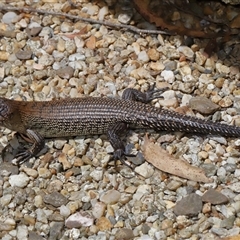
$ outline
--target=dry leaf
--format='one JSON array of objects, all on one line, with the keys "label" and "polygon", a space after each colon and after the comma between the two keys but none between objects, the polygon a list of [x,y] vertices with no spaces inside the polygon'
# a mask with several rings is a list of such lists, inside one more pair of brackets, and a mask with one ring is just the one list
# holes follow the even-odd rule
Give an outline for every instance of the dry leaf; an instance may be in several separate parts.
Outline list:
[{"label": "dry leaf", "polygon": [[211,31],[209,32],[203,31],[203,27],[197,28],[186,28],[183,22],[177,21],[178,24],[172,24],[171,21],[168,21],[167,17],[162,15],[161,13],[165,13],[167,11],[161,11],[163,10],[158,8],[158,7],[159,6],[151,8],[151,1],[147,0],[134,0],[133,2],[136,9],[145,19],[151,23],[153,23],[158,27],[162,29],[167,29],[172,33],[176,33],[180,35],[185,35],[194,37],[205,38],[213,38],[217,36],[218,34]]},{"label": "dry leaf", "polygon": [[74,39],[75,37],[80,36],[86,34],[88,30],[87,31],[87,26],[86,26],[79,31],[71,33],[67,33],[61,34],[60,35],[64,36],[70,39]]},{"label": "dry leaf", "polygon": [[[184,35],[194,37],[215,39],[219,37],[227,38],[232,34],[238,34],[238,31],[235,32],[233,28],[240,28],[240,17],[236,17],[229,21],[228,14],[219,14],[218,12],[223,12],[232,13],[239,12],[239,9],[219,2],[215,4],[211,3],[211,8],[208,1],[201,1],[193,0],[189,1],[181,0],[168,1],[150,0],[132,0],[133,3],[137,11],[149,22],[154,24],[158,27],[164,30],[168,30],[172,34]],[[218,32],[217,29],[225,29]]]},{"label": "dry leaf", "polygon": [[213,180],[207,177],[206,178],[204,171],[198,167],[192,166],[184,160],[175,158],[172,156],[166,151],[159,146],[152,143],[146,135],[145,140],[143,146],[143,154],[146,160],[154,166],[162,171],[181,177],[191,180],[200,182],[209,183]]},{"label": "dry leaf", "polygon": [[96,40],[95,36],[92,35],[87,41],[86,44],[87,48],[91,49],[95,49],[96,45]]}]

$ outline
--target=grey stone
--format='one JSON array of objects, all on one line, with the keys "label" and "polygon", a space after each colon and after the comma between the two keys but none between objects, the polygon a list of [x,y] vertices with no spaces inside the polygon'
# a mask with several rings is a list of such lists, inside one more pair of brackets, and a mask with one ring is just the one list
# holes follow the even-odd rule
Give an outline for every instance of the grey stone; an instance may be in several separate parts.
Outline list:
[{"label": "grey stone", "polygon": [[44,238],[35,232],[33,231],[29,231],[28,238],[28,240],[44,240]]},{"label": "grey stone", "polygon": [[43,199],[45,203],[49,204],[55,207],[61,207],[59,206],[64,205],[68,202],[67,198],[60,193],[58,192],[52,192],[52,193],[45,195]]},{"label": "grey stone", "polygon": [[173,211],[177,215],[183,215],[192,216],[196,215],[201,212],[203,203],[202,202],[201,198],[198,194],[194,193],[192,193],[178,202],[176,204]]},{"label": "grey stone", "polygon": [[202,197],[202,201],[204,202],[208,202],[212,204],[224,204],[229,202],[227,201],[229,201],[227,197],[221,193],[211,188],[207,191],[206,191]]},{"label": "grey stone", "polygon": [[60,77],[65,79],[69,79],[73,76],[74,70],[72,67],[68,66],[66,66],[66,67],[58,69],[56,72],[56,74]]},{"label": "grey stone", "polygon": [[234,222],[236,218],[234,215],[231,216],[225,219],[223,219],[220,225],[221,228],[230,229],[232,229],[234,224]]},{"label": "grey stone", "polygon": [[19,51],[15,53],[17,54],[15,54],[17,58],[21,60],[25,60],[30,59],[33,53],[31,52],[33,51],[27,50],[19,50]]},{"label": "grey stone", "polygon": [[204,171],[207,177],[210,177],[215,175],[218,169],[216,165],[209,163],[204,163],[206,164],[202,164],[201,167],[203,170],[204,168]]},{"label": "grey stone", "polygon": [[212,102],[212,101],[205,97],[198,96],[190,99],[189,104],[192,109],[197,111],[203,114],[211,114],[218,110],[220,107],[220,106]]},{"label": "grey stone", "polygon": [[61,238],[62,234],[61,233],[62,228],[63,230],[64,224],[63,222],[52,222],[51,226],[50,224],[50,229],[49,238],[47,239],[52,240],[56,240]]},{"label": "grey stone", "polygon": [[124,228],[120,229],[116,232],[115,237],[115,239],[118,240],[122,239],[129,240],[134,238],[134,235],[132,229]]}]

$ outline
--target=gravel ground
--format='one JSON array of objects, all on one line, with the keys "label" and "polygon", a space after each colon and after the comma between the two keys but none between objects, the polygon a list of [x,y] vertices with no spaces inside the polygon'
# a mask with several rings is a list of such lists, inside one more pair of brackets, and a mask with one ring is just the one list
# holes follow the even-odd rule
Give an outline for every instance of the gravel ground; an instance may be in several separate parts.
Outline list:
[{"label": "gravel ground", "polygon": [[[202,239],[210,240],[240,234],[240,197],[239,140],[215,136],[202,136],[149,131],[151,139],[159,144],[174,156],[183,158],[193,165],[203,168],[208,176],[213,179],[213,183],[205,184],[186,180],[160,171],[143,161],[141,151],[145,130],[129,130],[126,137],[127,147],[133,152],[139,154],[131,160],[141,167],[143,176],[137,175],[130,178],[124,176],[130,170],[120,164],[116,170],[112,162],[108,163],[112,149],[106,136],[87,136],[70,139],[48,139],[43,154],[18,167],[6,161],[0,164],[0,237],[5,240],[16,239],[120,239]],[[132,87],[144,91],[155,82],[157,88],[170,87],[163,95],[164,99],[154,101],[153,105],[240,126],[239,60],[239,43],[232,41],[226,44],[210,57],[202,52],[208,40],[190,39],[177,36],[172,36],[136,34],[130,31],[113,29],[102,25],[70,20],[57,16],[12,12],[0,12],[0,29],[3,36],[0,40],[0,96],[21,100],[47,100],[71,97],[93,96],[120,97],[125,88]],[[12,6],[30,6],[34,8],[62,12],[98,20],[107,20],[113,23],[137,24],[153,29],[155,27],[145,22],[125,1],[120,5],[112,7],[113,1],[92,1],[82,0],[76,1],[78,8],[74,8],[66,1],[50,0],[28,1],[12,2]],[[2,149],[10,142],[13,149],[18,145],[18,140],[11,131],[1,128],[0,148]],[[7,153],[6,158],[11,159],[11,153]]]}]

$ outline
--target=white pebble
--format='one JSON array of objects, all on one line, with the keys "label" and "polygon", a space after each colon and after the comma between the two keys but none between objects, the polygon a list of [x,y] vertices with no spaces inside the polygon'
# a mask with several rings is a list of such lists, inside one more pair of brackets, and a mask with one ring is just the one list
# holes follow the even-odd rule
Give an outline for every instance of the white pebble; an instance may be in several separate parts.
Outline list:
[{"label": "white pebble", "polygon": [[173,83],[175,79],[175,77],[173,71],[167,70],[163,70],[165,71],[162,71],[161,75],[164,79],[165,81],[169,83]]},{"label": "white pebble", "polygon": [[14,12],[8,12],[4,14],[2,18],[2,22],[7,24],[12,23],[12,22],[17,16],[18,15]]},{"label": "white pebble", "polygon": [[144,184],[139,186],[138,187],[136,192],[133,196],[133,199],[137,200],[141,199],[143,195],[147,195],[151,193],[151,186],[147,185],[148,184]]},{"label": "white pebble", "polygon": [[182,101],[180,106],[182,107],[183,106],[188,106],[189,104],[189,102],[192,97],[192,95],[184,94],[182,98]]},{"label": "white pebble", "polygon": [[152,176],[154,172],[154,170],[152,166],[146,162],[141,165],[135,168],[135,170],[137,173],[145,178],[148,178]]},{"label": "white pebble", "polygon": [[148,62],[149,61],[149,57],[147,53],[145,52],[147,51],[141,51],[138,55],[138,59],[139,61]]},{"label": "white pebble", "polygon": [[22,19],[17,23],[20,27],[25,28],[26,28],[28,24],[27,23],[25,19]]},{"label": "white pebble", "polygon": [[102,180],[103,176],[103,171],[99,169],[96,169],[90,173],[90,176],[96,181],[98,181]]},{"label": "white pebble", "polygon": [[23,225],[19,225],[17,228],[17,239],[27,239],[28,233],[28,231],[27,226]]},{"label": "white pebble", "polygon": [[84,55],[81,53],[75,53],[69,56],[69,61],[72,61],[85,60],[85,55]]},{"label": "white pebble", "polygon": [[41,195],[36,195],[34,199],[34,206],[38,207],[36,208],[42,207],[43,203],[43,199]]},{"label": "white pebble", "polygon": [[234,173],[234,175],[237,179],[238,178],[240,177],[240,169],[236,169]]},{"label": "white pebble", "polygon": [[16,186],[17,187],[23,188],[23,187],[27,186],[27,185],[29,181],[29,177],[24,173],[21,173],[17,175],[11,175],[9,178],[9,182],[12,187]]},{"label": "white pebble", "polygon": [[228,186],[231,190],[235,192],[240,193],[240,182],[236,182]]},{"label": "white pebble", "polygon": [[117,190],[111,189],[113,190],[110,190],[102,194],[101,198],[100,196],[100,201],[104,202],[106,204],[114,204],[118,202],[120,198],[121,194]]},{"label": "white pebble", "polygon": [[103,216],[104,213],[106,209],[106,205],[105,204],[101,202],[97,202],[93,207],[93,211],[92,212],[94,217],[98,219]]},{"label": "white pebble", "polygon": [[118,20],[119,22],[124,24],[128,24],[130,21],[132,17],[132,14],[126,13],[121,13],[120,15],[119,13]]},{"label": "white pebble", "polygon": [[60,210],[60,215],[65,216],[63,217],[68,217],[71,213],[70,209],[67,207],[63,205],[59,208]]},{"label": "white pebble", "polygon": [[217,176],[221,177],[225,177],[226,175],[226,169],[224,167],[220,167],[217,172]]},{"label": "white pebble", "polygon": [[36,22],[31,22],[28,26],[29,29],[40,27],[42,26],[38,23]]},{"label": "white pebble", "polygon": [[192,49],[186,46],[180,46],[178,49],[178,51],[186,56],[186,58],[190,59],[191,61],[193,59],[194,55],[194,53]]},{"label": "white pebble", "polygon": [[98,16],[99,20],[103,20],[106,14],[107,16],[108,12],[108,8],[109,7],[106,6],[102,7],[99,11]]},{"label": "white pebble", "polygon": [[12,194],[7,194],[3,195],[0,199],[0,203],[2,207],[3,205],[3,207],[8,205],[10,202],[12,198]]},{"label": "white pebble", "polygon": [[163,91],[162,95],[164,98],[164,100],[166,100],[170,99],[175,98],[176,93],[174,93],[176,92],[172,90],[168,90],[164,92]]},{"label": "white pebble", "polygon": [[92,218],[89,216],[83,213],[82,215],[80,212],[77,212],[66,219],[65,224],[68,228],[79,228],[81,226],[88,227],[92,225],[93,225],[93,218]]}]

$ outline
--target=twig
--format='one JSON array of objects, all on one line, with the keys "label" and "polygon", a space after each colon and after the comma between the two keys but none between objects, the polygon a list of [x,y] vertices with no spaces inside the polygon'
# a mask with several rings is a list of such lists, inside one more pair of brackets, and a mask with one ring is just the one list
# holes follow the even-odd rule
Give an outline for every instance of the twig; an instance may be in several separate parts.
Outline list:
[{"label": "twig", "polygon": [[40,14],[52,15],[57,16],[65,17],[71,19],[82,21],[94,24],[98,24],[114,28],[118,28],[127,29],[133,32],[140,34],[158,34],[169,35],[173,35],[172,33],[164,31],[156,30],[139,29],[139,28],[132,26],[124,24],[112,23],[108,21],[94,20],[95,19],[86,18],[65,13],[49,11],[45,10],[31,8],[25,7],[16,7],[4,5],[0,5],[0,10],[7,11],[29,12],[34,12]]}]

